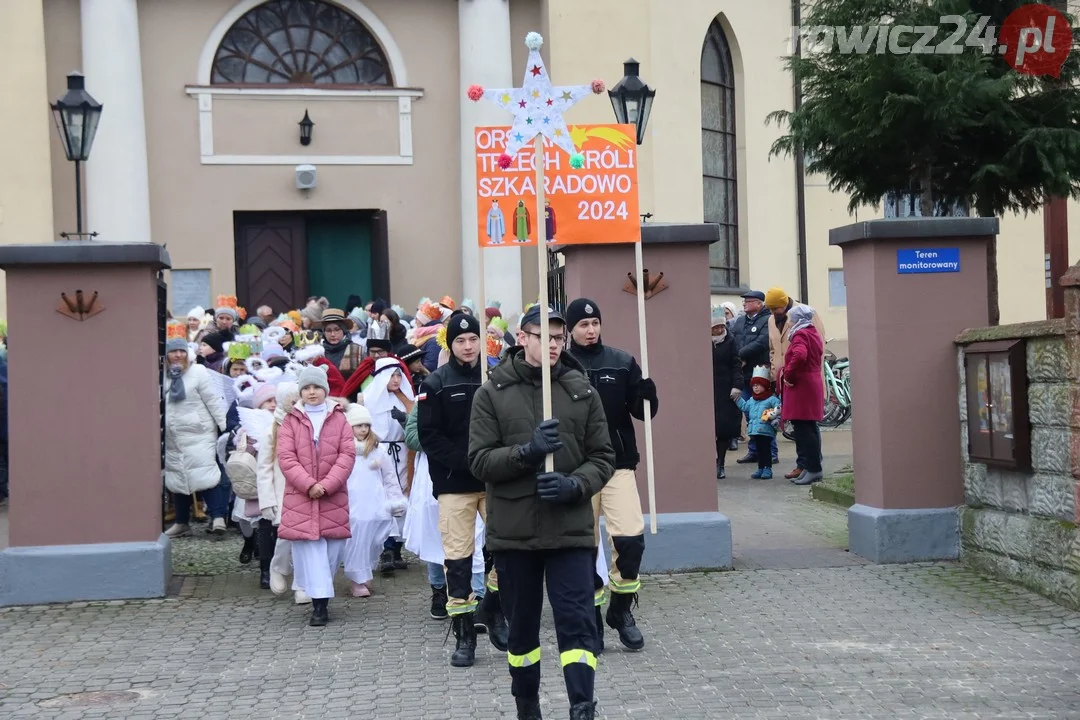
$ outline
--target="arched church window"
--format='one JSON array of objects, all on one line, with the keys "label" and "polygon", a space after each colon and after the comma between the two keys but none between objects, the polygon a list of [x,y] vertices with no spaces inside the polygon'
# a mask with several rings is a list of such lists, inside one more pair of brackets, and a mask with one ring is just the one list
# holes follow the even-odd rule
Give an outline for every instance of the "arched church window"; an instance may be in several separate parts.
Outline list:
[{"label": "arched church window", "polygon": [[248,11],[228,30],[215,55],[211,76],[212,84],[289,84],[393,86],[393,79],[386,55],[374,36],[361,21],[337,5],[319,0],[270,0]]},{"label": "arched church window", "polygon": [[720,225],[720,240],[710,246],[710,285],[715,290],[729,290],[739,287],[738,224],[738,201],[736,165],[735,76],[731,54],[724,32],[718,21],[714,19],[709,28],[702,48],[701,63],[701,106],[704,221]]}]

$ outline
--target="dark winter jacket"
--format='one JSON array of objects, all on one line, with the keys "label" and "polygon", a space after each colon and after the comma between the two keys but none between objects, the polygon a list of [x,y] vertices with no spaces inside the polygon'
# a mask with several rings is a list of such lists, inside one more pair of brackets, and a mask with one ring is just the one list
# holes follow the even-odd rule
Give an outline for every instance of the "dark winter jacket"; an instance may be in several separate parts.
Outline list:
[{"label": "dark winter jacket", "polygon": [[498,366],[491,371],[489,381],[475,393],[470,425],[469,459],[473,474],[487,484],[487,547],[490,551],[595,548],[591,499],[613,475],[615,458],[600,397],[589,384],[579,363],[565,351],[551,372],[553,417],[559,419],[559,435],[564,447],[553,455],[555,470],[573,475],[580,481],[584,493],[578,501],[562,505],[541,499],[536,490],[537,474],[544,472],[544,464],[534,465],[522,458],[522,447],[528,444],[537,425],[543,421],[542,371],[525,363],[522,348],[511,348]]},{"label": "dark winter jacket", "polygon": [[482,382],[479,364],[471,368],[462,366],[452,355],[448,362],[422,381],[416,403],[418,440],[428,457],[434,497],[444,494],[484,492],[485,484],[474,477],[469,466],[469,425],[473,397]]},{"label": "dark winter jacket", "polygon": [[[714,430],[716,438],[727,439],[738,437],[741,431],[742,414],[735,402],[730,399],[731,390],[744,388],[743,373],[736,343],[730,336],[723,342],[712,345],[712,363],[714,422]],[[753,371],[744,373],[748,378]]]},{"label": "dark winter jacket", "polygon": [[768,366],[770,362],[770,337],[768,328],[771,314],[767,309],[763,309],[752,319],[744,314],[735,319],[730,334],[734,335],[738,348],[738,355],[748,370],[744,374],[747,384],[752,374],[753,368],[759,366]]},{"label": "dark winter jacket", "polygon": [[[625,351],[598,343],[588,346],[582,346],[571,342],[570,353],[584,368],[590,383],[598,392],[602,401],[609,429],[611,442],[616,456],[616,469],[636,469],[640,457],[636,444],[636,437],[632,419],[644,420],[644,400],[641,386],[642,372],[634,357]],[[655,418],[658,408],[658,401],[651,405],[651,416]]]}]

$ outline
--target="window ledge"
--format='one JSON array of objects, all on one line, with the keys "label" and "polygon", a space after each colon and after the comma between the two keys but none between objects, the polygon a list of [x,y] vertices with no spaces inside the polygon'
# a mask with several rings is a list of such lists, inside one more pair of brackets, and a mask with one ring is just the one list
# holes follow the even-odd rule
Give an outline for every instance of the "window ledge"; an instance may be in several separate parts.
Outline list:
[{"label": "window ledge", "polygon": [[710,292],[714,295],[731,295],[740,296],[744,293],[748,292],[749,288],[745,287],[715,286],[710,286]]},{"label": "window ledge", "polygon": [[284,98],[302,96],[337,97],[397,97],[422,98],[425,90],[418,88],[382,87],[358,86],[353,87],[331,86],[324,88],[308,85],[284,85],[278,86],[258,85],[254,86],[220,85],[189,85],[185,87],[185,93],[192,96],[212,95],[225,96],[258,96],[276,98]]}]

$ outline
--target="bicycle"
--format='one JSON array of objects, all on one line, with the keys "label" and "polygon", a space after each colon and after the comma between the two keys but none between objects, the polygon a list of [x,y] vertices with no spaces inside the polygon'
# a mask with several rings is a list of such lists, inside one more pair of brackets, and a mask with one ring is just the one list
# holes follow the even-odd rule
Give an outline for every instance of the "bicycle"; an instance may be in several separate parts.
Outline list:
[{"label": "bicycle", "polygon": [[[823,419],[818,423],[819,427],[831,428],[840,426],[850,418],[852,411],[852,400],[850,384],[850,360],[846,357],[838,358],[827,348],[824,354],[824,375],[826,395],[824,401]],[[783,437],[794,441],[794,432],[791,421],[784,421],[782,428]]]}]

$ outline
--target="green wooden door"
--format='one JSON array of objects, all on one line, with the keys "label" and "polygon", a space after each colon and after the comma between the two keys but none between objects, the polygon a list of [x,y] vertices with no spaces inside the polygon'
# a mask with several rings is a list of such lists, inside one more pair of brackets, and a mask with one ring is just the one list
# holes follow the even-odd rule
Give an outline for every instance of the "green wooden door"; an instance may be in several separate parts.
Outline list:
[{"label": "green wooden door", "polygon": [[325,296],[333,307],[341,308],[348,312],[344,306],[349,296],[355,294],[367,301],[372,298],[372,273],[371,260],[372,238],[370,223],[364,221],[308,220],[306,230],[309,295]]}]

